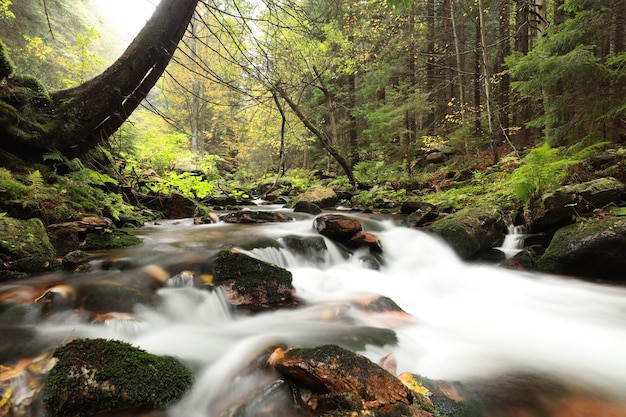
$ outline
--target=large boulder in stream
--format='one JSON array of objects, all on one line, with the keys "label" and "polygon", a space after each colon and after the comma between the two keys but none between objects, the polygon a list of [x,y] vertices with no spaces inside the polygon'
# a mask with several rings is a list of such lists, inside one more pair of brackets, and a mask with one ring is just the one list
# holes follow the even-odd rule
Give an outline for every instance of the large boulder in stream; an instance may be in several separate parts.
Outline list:
[{"label": "large boulder in stream", "polygon": [[193,379],[192,374],[180,363],[175,358],[155,356],[121,341],[98,339],[78,339],[56,349],[53,355],[58,361],[51,371],[43,389],[43,401],[49,416],[88,417],[98,413],[128,409],[163,409],[181,398],[190,389]]},{"label": "large boulder in stream", "polygon": [[567,226],[557,230],[545,253],[537,262],[536,267],[540,270],[545,272],[571,275],[586,278],[626,282],[626,256],[626,217],[606,217],[604,218],[588,219],[581,223]]},{"label": "large boulder in stream", "polygon": [[299,385],[310,389],[313,393],[308,404],[314,404],[317,412],[333,412],[339,410],[346,412],[358,412],[364,409],[379,410],[390,409],[395,406],[413,404],[413,394],[400,380],[384,369],[366,358],[336,345],[324,345],[312,349],[300,348],[285,350],[277,348],[268,361],[272,367]]},{"label": "large boulder in stream", "polygon": [[2,217],[0,220],[0,269],[12,271],[24,271],[29,272],[40,271],[48,269],[54,260],[55,255],[55,251],[49,239],[43,224],[39,219],[20,220],[8,217]]},{"label": "large boulder in stream", "polygon": [[428,226],[427,230],[441,236],[457,253],[462,259],[470,259],[479,257],[481,253],[486,253],[499,243],[503,241],[506,229],[502,214],[496,208],[465,208]]},{"label": "large boulder in stream", "polygon": [[223,288],[228,303],[241,309],[253,311],[263,311],[291,305],[295,303],[294,297],[295,289],[292,284],[292,274],[287,270],[272,264],[251,257],[236,251],[225,250],[218,253],[214,266],[213,284]]},{"label": "large boulder in stream", "polygon": [[348,216],[337,214],[324,214],[315,218],[313,224],[313,228],[319,233],[338,243],[344,244],[350,240],[353,236],[362,231],[362,226],[359,220]]},{"label": "large boulder in stream", "polygon": [[586,215],[611,203],[625,200],[626,185],[612,177],[607,177],[579,184],[566,185],[553,192],[544,195],[529,208],[526,215],[534,226],[563,225],[573,223],[576,218]]}]

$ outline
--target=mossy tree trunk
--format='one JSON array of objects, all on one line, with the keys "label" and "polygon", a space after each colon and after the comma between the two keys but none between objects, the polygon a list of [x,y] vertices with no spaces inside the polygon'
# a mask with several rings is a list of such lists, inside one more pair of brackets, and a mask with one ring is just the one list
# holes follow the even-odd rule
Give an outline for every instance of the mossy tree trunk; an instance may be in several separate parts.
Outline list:
[{"label": "mossy tree trunk", "polygon": [[[24,159],[39,159],[48,150],[55,149],[70,157],[83,155],[114,133],[136,108],[155,84],[167,66],[193,15],[198,0],[162,0],[152,16],[120,58],[101,74],[77,87],[52,93],[49,97],[43,90],[29,98],[37,103],[26,102],[26,97],[18,101],[3,100],[0,104],[0,148]],[[0,80],[0,98],[16,96],[10,91],[12,79]]]}]

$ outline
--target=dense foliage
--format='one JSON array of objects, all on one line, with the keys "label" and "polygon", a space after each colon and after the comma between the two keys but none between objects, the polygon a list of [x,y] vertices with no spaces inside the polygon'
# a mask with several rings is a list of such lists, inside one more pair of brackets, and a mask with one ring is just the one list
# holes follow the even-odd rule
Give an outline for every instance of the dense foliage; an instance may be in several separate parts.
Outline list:
[{"label": "dense foliage", "polygon": [[[384,207],[415,196],[457,207],[473,202],[475,194],[489,194],[503,206],[522,203],[559,184],[565,176],[564,168],[579,160],[557,146],[590,145],[608,140],[617,143],[623,136],[626,5],[619,1],[554,0],[538,2],[491,0],[479,2],[367,0],[263,2],[239,1],[200,2],[191,26],[164,77],[126,124],[108,140],[117,171],[130,185],[146,191],[177,191],[199,200],[216,194],[240,193],[285,175],[300,188],[329,176],[328,184],[342,189],[358,182],[362,187],[353,193],[352,205]],[[1,57],[18,77],[29,71],[49,89],[73,86],[98,71],[111,58],[102,55],[102,42],[111,36],[98,21],[90,0],[12,1],[0,1],[0,35],[10,50]],[[425,157],[438,150],[447,162],[434,164]],[[86,166],[72,172],[92,180]],[[22,186],[33,188],[27,179]],[[540,146],[524,157],[534,145]]]}]

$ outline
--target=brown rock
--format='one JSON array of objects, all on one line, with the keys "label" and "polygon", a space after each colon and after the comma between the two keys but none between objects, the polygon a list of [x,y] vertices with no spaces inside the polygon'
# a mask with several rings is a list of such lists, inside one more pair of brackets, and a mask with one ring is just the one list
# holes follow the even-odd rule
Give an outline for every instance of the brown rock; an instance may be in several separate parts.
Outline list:
[{"label": "brown rock", "polygon": [[379,240],[374,234],[367,232],[360,231],[353,235],[347,243],[347,245],[354,248],[367,247],[369,248],[371,252],[378,253],[382,253],[383,251],[382,245]]},{"label": "brown rock", "polygon": [[270,223],[287,222],[292,220],[291,218],[280,212],[261,211],[250,211],[246,210],[227,214],[220,216],[221,220],[228,223],[242,224],[265,223]]},{"label": "brown rock", "polygon": [[308,387],[315,395],[311,397],[314,402],[321,401],[329,394],[333,394],[333,398],[344,398],[347,403],[351,403],[357,395],[366,408],[375,409],[388,409],[398,404],[412,404],[413,398],[408,388],[399,380],[387,371],[364,357],[335,345],[325,345],[311,349],[291,349],[284,351],[278,347],[268,361],[278,372],[291,378],[298,384]]},{"label": "brown rock", "polygon": [[162,204],[164,213],[166,218],[175,219],[190,218],[194,216],[196,209],[196,204],[190,199],[180,194],[174,193],[173,194],[166,196]]},{"label": "brown rock", "polygon": [[314,221],[313,226],[317,231],[317,232],[330,239],[340,243],[345,243],[351,239],[356,234],[362,230],[362,226],[359,220],[344,215],[336,214],[326,214],[317,217]]}]

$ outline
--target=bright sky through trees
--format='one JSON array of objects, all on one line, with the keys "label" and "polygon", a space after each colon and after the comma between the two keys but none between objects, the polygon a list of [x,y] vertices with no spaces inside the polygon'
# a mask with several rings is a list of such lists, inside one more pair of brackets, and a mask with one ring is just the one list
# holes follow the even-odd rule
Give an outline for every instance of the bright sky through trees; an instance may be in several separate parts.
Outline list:
[{"label": "bright sky through trees", "polygon": [[126,43],[130,42],[144,25],[146,21],[151,15],[160,0],[92,0],[99,9],[105,27],[112,26],[113,30],[120,33],[123,37],[122,41]]}]

